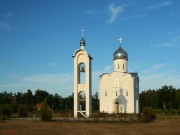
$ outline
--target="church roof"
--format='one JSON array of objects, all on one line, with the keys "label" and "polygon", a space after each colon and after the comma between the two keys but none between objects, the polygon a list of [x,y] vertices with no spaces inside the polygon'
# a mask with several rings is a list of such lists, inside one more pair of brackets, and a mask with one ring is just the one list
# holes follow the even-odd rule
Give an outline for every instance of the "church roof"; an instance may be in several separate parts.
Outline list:
[{"label": "church roof", "polygon": [[77,52],[81,51],[85,51],[90,59],[93,59],[91,55],[86,51],[82,49],[78,49],[78,51],[77,49],[72,57],[74,58],[77,53]]},{"label": "church roof", "polygon": [[128,60],[128,55],[126,51],[121,47],[121,44],[118,49],[114,52],[113,56],[113,60],[120,59],[124,59]]},{"label": "church roof", "polygon": [[[139,81],[139,77],[137,72],[133,72],[129,73],[124,73],[123,77],[125,75],[129,75],[127,74],[131,75],[132,78],[138,78]],[[99,76],[99,78],[100,78],[105,75],[109,75],[109,76],[115,72],[111,72],[113,73],[104,73]]]},{"label": "church roof", "polygon": [[136,76],[139,80],[138,73],[134,72],[131,73],[128,73],[134,78],[136,78]]}]

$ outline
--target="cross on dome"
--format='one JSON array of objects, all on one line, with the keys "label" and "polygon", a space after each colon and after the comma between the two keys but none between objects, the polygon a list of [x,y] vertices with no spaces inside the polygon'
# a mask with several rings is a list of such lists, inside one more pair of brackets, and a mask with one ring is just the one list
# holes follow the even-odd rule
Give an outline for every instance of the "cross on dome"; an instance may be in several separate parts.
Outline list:
[{"label": "cross on dome", "polygon": [[123,39],[120,37],[118,40],[121,46],[121,44]]}]

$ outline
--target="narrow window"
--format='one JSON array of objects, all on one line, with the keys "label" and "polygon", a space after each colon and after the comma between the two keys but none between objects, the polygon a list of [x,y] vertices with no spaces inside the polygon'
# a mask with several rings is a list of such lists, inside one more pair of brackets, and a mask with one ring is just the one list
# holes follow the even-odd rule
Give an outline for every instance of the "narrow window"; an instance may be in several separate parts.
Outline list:
[{"label": "narrow window", "polygon": [[105,91],[105,96],[107,96],[107,91]]},{"label": "narrow window", "polygon": [[116,97],[117,95],[117,90],[116,92]]},{"label": "narrow window", "polygon": [[126,96],[128,96],[128,91],[126,91]]},{"label": "narrow window", "polygon": [[119,68],[119,63],[118,65],[118,70]]},{"label": "narrow window", "polygon": [[123,65],[123,70],[124,68],[124,63]]}]

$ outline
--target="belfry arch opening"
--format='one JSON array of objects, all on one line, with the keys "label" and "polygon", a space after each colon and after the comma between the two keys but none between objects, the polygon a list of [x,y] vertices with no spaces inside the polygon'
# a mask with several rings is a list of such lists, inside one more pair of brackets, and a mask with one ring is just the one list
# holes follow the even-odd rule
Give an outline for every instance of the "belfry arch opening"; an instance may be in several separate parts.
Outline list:
[{"label": "belfry arch opening", "polygon": [[85,63],[80,63],[78,67],[79,68],[78,73],[79,71],[79,80],[78,78],[79,82],[77,83],[81,84],[85,84],[86,82],[86,67]]},{"label": "belfry arch opening", "polygon": [[79,92],[79,96],[78,94],[79,98],[79,111],[86,111],[86,93],[83,91]]}]

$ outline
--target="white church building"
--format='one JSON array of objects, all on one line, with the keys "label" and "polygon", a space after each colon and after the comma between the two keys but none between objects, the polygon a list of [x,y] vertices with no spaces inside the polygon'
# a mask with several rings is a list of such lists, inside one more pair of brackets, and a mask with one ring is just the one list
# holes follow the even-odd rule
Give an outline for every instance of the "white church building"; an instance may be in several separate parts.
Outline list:
[{"label": "white church building", "polygon": [[109,113],[139,113],[139,78],[137,73],[135,72],[128,72],[128,53],[123,49],[121,44],[122,40],[121,38],[117,40],[121,41],[120,42],[120,44],[118,48],[114,53],[113,55],[114,69],[111,73],[104,73],[99,77],[100,83],[100,112]]}]

